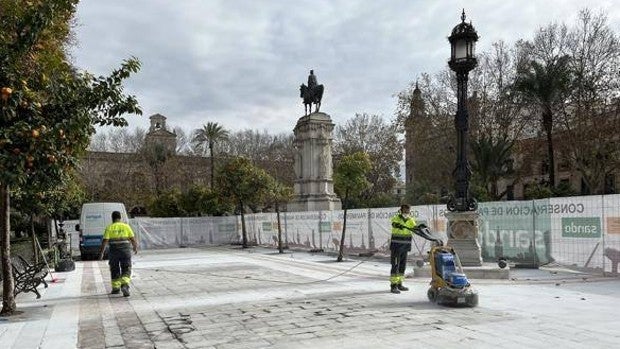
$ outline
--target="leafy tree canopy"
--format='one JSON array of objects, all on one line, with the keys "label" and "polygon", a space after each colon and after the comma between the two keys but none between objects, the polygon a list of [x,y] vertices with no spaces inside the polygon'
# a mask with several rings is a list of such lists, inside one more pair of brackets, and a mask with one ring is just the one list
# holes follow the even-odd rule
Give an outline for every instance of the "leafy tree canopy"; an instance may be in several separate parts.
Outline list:
[{"label": "leafy tree canopy", "polygon": [[50,190],[62,183],[64,174],[74,167],[87,147],[95,125],[125,126],[128,122],[121,116],[126,113],[141,113],[136,98],[123,93],[122,82],[139,69],[139,61],[134,58],[127,60],[108,76],[96,77],[86,72],[81,72],[73,66],[68,58],[67,47],[70,42],[71,24],[79,0],[0,0],[0,21],[2,28],[0,35],[0,209],[0,237],[2,243],[3,295],[3,314],[12,314],[16,308],[10,262],[9,230],[10,212],[9,188],[18,189],[29,195],[36,193],[38,184]]},{"label": "leafy tree canopy", "polygon": [[70,31],[69,23],[75,11],[78,1],[65,0],[21,2],[5,0],[0,2],[3,11],[0,15],[3,29],[0,39],[0,149],[0,182],[11,185],[24,185],[32,174],[39,172],[59,179],[63,172],[74,166],[87,147],[96,124],[122,126],[128,124],[121,114],[128,113],[141,113],[135,97],[123,95],[122,82],[139,69],[139,61],[134,58],[125,61],[120,68],[114,71],[108,76],[95,77],[89,73],[77,71],[68,60],[65,50]]},{"label": "leafy tree canopy", "polygon": [[343,203],[346,207],[346,202],[350,196],[358,194],[369,187],[371,183],[366,179],[366,174],[373,168],[368,154],[364,152],[356,152],[352,154],[344,156],[337,165],[334,174],[334,184],[336,193],[342,198],[345,198]]}]

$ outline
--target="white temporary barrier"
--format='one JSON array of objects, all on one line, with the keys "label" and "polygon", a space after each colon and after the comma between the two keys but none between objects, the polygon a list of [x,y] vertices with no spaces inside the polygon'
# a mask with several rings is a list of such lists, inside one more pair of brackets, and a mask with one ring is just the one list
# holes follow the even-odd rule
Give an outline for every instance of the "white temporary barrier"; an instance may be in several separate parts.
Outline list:
[{"label": "white temporary barrier", "polygon": [[[616,271],[620,256],[620,195],[585,196],[523,201],[486,202],[479,205],[479,241],[485,261],[496,261],[500,256],[518,263],[538,264],[556,263],[583,268],[597,268],[607,271]],[[310,249],[338,250],[344,221],[342,211],[320,211],[281,213],[281,219],[284,243],[291,247],[302,247]],[[389,253],[390,219],[397,211],[397,207],[388,208],[348,210],[344,245],[346,253]],[[277,241],[276,217],[274,213],[246,215],[246,228],[249,241],[259,244],[275,245]],[[426,205],[411,207],[417,223],[424,222],[437,236],[447,241],[446,205]],[[429,242],[416,236],[412,249],[412,255],[424,256],[429,247]]]},{"label": "white temporary barrier", "polygon": [[[515,262],[543,264],[552,262],[583,268],[596,268],[607,271],[615,271],[620,260],[620,195],[584,196],[525,201],[486,202],[479,205],[479,241],[485,261],[495,261],[501,256]],[[242,239],[242,224],[240,216],[222,217],[170,218],[136,218],[129,220],[143,249],[217,245],[239,243]],[[302,212],[281,212],[281,226],[283,244],[290,248],[321,249],[328,251],[337,251],[342,237],[344,210],[334,211]],[[348,210],[344,243],[345,251],[351,254],[364,253],[389,254],[389,241],[391,233],[390,220],[399,207]],[[278,238],[277,213],[245,214],[246,235],[249,243],[268,246],[277,246]],[[418,223],[424,222],[442,240],[447,241],[447,225],[445,205],[412,206],[412,213]],[[420,257],[425,256],[430,246],[430,242],[415,236],[411,255]]]},{"label": "white temporary barrier", "polygon": [[238,241],[237,217],[233,216],[227,216],[223,217],[202,217],[180,218],[148,218],[142,217],[130,219],[130,224],[136,235],[141,249],[170,248],[185,246],[200,246],[230,244]]}]

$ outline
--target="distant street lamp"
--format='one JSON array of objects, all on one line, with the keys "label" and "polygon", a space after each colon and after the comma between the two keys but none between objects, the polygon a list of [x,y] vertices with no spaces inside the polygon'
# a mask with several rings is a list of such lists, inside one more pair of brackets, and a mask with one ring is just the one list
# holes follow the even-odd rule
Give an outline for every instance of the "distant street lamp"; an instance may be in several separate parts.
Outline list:
[{"label": "distant street lamp", "polygon": [[468,74],[477,64],[477,60],[475,57],[475,44],[478,39],[478,35],[471,23],[465,23],[465,13],[464,9],[461,17],[462,22],[453,28],[452,33],[448,39],[451,45],[451,58],[448,63],[450,68],[457,74],[457,112],[455,118],[455,125],[457,136],[457,152],[456,167],[453,173],[454,178],[456,182],[455,194],[450,196],[447,206],[448,211],[475,211],[477,208],[477,201],[470,195],[469,188],[469,182],[471,175],[471,169],[467,158],[468,144],[468,125],[467,96],[467,88]]}]

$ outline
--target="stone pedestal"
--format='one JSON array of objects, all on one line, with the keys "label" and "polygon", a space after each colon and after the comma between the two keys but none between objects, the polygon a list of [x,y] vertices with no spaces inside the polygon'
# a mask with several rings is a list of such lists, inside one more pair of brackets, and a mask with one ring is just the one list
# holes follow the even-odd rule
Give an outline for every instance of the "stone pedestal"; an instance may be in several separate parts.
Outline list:
[{"label": "stone pedestal", "polygon": [[447,233],[448,237],[447,245],[453,247],[459,258],[463,266],[482,266],[481,248],[477,239],[479,232],[478,222],[479,214],[476,212],[466,211],[468,212],[447,212],[445,215],[448,221]]},{"label": "stone pedestal", "polygon": [[298,211],[316,211],[341,210],[341,202],[334,192],[332,174],[333,176],[332,159],[332,133],[334,126],[329,115],[321,112],[315,112],[299,119],[294,130],[295,137],[294,141],[295,153],[294,166],[295,170],[294,191],[294,196],[287,208],[289,212]]}]

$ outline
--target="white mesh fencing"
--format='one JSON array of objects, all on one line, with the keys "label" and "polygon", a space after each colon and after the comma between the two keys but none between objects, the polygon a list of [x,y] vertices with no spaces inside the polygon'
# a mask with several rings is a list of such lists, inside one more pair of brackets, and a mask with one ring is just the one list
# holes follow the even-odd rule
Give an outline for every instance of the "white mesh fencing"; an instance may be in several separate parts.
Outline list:
[{"label": "white mesh fencing", "polygon": [[[599,196],[585,196],[523,201],[508,201],[480,203],[479,239],[484,260],[492,262],[503,256],[514,262],[542,264],[554,263],[581,268],[590,268],[616,272],[620,256],[620,194]],[[282,240],[290,247],[300,247],[336,251],[341,237],[344,211],[322,211],[318,212],[294,212],[281,214]],[[390,217],[398,211],[397,207],[388,208],[348,210],[345,244],[346,253],[374,252],[380,254],[389,254]],[[246,226],[249,241],[262,245],[277,245],[277,222],[275,213],[246,215]],[[444,215],[446,211],[445,205],[412,206],[416,221],[426,223],[436,235],[446,241],[447,220]],[[424,256],[429,247],[429,242],[416,236],[411,254]]]},{"label": "white mesh fencing", "polygon": [[[479,237],[483,258],[488,262],[496,261],[500,256],[516,262],[537,263],[544,264],[553,262],[580,268],[593,268],[609,272],[616,271],[620,256],[620,195],[570,197],[528,201],[508,201],[480,203]],[[224,217],[170,218],[135,218],[130,220],[130,224],[136,233],[142,249],[173,248],[184,246],[204,246],[239,243],[241,239],[241,217],[229,216]],[[337,251],[341,237],[343,221],[343,211],[321,211],[317,212],[281,212],[282,243],[290,248],[321,249],[328,251]],[[389,254],[390,218],[398,211],[397,207],[385,208],[348,210],[345,243],[345,251],[352,254],[363,253]],[[245,214],[247,236],[249,243],[277,247],[278,234],[276,213]],[[412,212],[417,222],[425,222],[436,235],[446,241],[446,230],[445,205],[412,206]],[[430,242],[415,236],[412,251],[412,255],[425,256]],[[78,238],[71,240],[76,247]]]},{"label": "white mesh fencing", "polygon": [[186,246],[203,246],[229,244],[238,241],[237,217],[233,216],[226,217],[164,218],[138,218],[130,219],[130,223],[139,240],[140,249],[170,248]]}]

